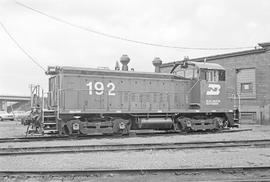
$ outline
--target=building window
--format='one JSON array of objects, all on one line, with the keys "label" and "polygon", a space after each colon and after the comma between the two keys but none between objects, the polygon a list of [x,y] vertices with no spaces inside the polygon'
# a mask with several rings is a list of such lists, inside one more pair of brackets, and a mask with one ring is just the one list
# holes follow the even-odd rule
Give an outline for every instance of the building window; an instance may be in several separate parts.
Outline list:
[{"label": "building window", "polygon": [[251,83],[241,83],[241,93],[253,93],[253,84]]},{"label": "building window", "polygon": [[256,73],[255,68],[246,68],[242,69],[238,69],[236,70],[237,78],[237,93],[240,94],[241,98],[256,98]]}]

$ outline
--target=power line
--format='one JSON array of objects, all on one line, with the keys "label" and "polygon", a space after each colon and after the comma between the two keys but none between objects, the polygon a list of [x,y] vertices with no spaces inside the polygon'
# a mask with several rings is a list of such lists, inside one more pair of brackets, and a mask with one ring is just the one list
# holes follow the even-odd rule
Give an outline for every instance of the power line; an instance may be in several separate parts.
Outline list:
[{"label": "power line", "polygon": [[151,46],[158,47],[168,48],[177,49],[196,50],[228,50],[245,49],[249,49],[254,47],[232,47],[214,48],[196,47],[175,46],[160,44],[147,42],[136,40],[131,39],[119,36],[106,33],[94,30],[95,29],[85,27],[78,25],[75,24],[65,20],[38,10],[19,2],[15,1],[17,4],[23,7],[31,10],[42,15],[55,20],[62,23],[69,25],[73,27],[99,35],[110,38],[124,41]]},{"label": "power line", "polygon": [[46,72],[46,71],[33,57],[28,53],[26,53],[28,52],[24,50],[22,46],[20,46],[20,44],[16,41],[14,37],[12,37],[12,36],[6,28],[2,22],[0,22],[1,27],[2,27],[5,32],[9,37],[17,46],[32,62],[44,71]]}]

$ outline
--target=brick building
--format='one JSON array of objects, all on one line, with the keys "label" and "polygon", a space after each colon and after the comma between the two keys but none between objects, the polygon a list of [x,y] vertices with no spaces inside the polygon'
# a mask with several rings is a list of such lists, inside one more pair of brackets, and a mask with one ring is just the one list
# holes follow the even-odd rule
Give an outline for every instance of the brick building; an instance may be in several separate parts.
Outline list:
[{"label": "brick building", "polygon": [[[227,83],[226,86],[228,97],[232,97],[235,92],[240,100],[241,123],[268,124],[270,124],[270,119],[269,115],[270,111],[270,42],[267,43],[258,43],[259,47],[255,49],[211,56],[192,59],[189,60],[201,62],[205,61],[210,62],[217,63],[223,66],[226,70],[226,79]],[[168,72],[174,66],[174,62],[162,64],[160,67],[161,72]]]}]

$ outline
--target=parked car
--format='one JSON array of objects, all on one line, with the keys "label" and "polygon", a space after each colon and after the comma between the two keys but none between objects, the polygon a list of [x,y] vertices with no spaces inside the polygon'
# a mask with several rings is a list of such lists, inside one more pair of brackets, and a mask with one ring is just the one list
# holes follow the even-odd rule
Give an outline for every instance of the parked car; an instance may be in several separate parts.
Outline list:
[{"label": "parked car", "polygon": [[14,119],[16,120],[20,120],[26,117],[27,115],[25,111],[13,111]]},{"label": "parked car", "polygon": [[14,115],[12,113],[8,113],[5,111],[0,111],[0,121],[9,120],[13,121],[14,119]]}]

